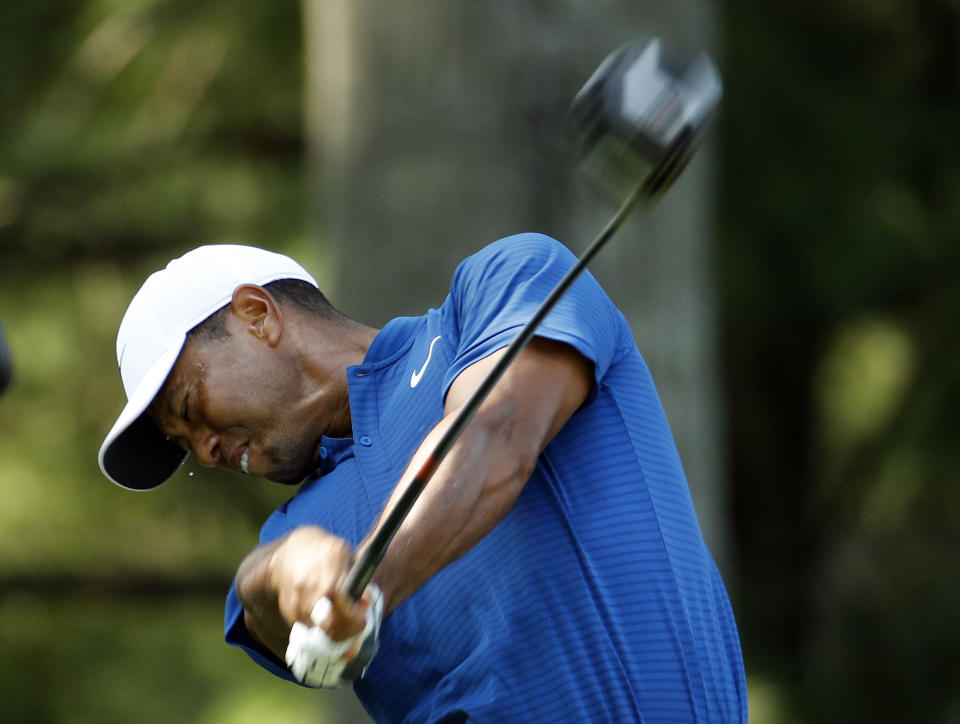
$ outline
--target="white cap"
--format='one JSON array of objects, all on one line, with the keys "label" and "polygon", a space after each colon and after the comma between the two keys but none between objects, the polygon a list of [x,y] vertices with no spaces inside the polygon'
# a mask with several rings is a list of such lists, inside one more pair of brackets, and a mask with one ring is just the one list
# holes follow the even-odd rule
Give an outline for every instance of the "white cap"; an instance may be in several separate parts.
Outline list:
[{"label": "white cap", "polygon": [[282,279],[299,279],[318,286],[313,277],[290,257],[254,247],[224,244],[199,247],[172,261],[164,269],[150,275],[130,303],[120,325],[117,338],[117,356],[122,380],[128,401],[100,448],[99,463],[104,474],[121,487],[133,490],[147,490],[158,486],[170,478],[188,454],[164,436],[145,413],[172,369],[191,329],[231,301],[234,290],[244,283],[263,285]]}]

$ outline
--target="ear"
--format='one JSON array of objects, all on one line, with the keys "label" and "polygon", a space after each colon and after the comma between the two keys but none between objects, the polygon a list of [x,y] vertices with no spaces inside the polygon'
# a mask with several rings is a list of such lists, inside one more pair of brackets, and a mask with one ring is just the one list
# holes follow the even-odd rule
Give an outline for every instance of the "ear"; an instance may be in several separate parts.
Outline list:
[{"label": "ear", "polygon": [[245,330],[259,339],[267,341],[270,346],[276,346],[280,339],[283,327],[282,313],[280,307],[267,290],[262,287],[252,284],[244,284],[237,287],[234,291],[231,303],[231,311],[233,316],[243,324]]}]

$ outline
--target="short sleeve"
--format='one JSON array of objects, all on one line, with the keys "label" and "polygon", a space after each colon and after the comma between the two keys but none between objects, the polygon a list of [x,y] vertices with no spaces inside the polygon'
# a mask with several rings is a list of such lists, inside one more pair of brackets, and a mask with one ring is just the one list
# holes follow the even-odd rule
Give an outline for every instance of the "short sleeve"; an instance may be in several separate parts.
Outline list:
[{"label": "short sleeve", "polygon": [[[504,238],[490,245],[461,263],[454,275],[448,300],[456,319],[459,335],[455,357],[444,381],[445,392],[463,370],[510,343],[564,275],[576,262],[575,256],[559,242],[542,234],[528,233]],[[600,381],[617,353],[621,342],[623,319],[590,271],[584,271],[560,300],[538,329],[535,335],[570,344],[594,364],[595,381]]]},{"label": "short sleeve", "polygon": [[[245,625],[243,608],[237,596],[234,582],[231,586],[227,595],[225,606],[224,631],[226,643],[241,648],[258,664],[278,677],[297,683],[285,664],[272,653],[255,642]],[[261,530],[260,543],[263,544],[280,537],[290,528],[284,505],[268,518]]]},{"label": "short sleeve", "polygon": [[242,649],[258,664],[278,677],[297,683],[295,679],[283,662],[278,659],[270,652],[263,649],[254,641],[246,627],[244,620],[243,609],[236,595],[235,586],[232,585],[227,596],[225,611],[225,639],[228,644],[236,646]]}]

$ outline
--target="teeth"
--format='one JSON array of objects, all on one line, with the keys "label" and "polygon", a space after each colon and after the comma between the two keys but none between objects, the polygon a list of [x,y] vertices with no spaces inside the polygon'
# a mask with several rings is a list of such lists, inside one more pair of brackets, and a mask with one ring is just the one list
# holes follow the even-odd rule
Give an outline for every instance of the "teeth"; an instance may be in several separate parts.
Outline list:
[{"label": "teeth", "polygon": [[245,448],[241,456],[240,461],[240,467],[243,473],[249,474],[248,461],[249,448]]}]

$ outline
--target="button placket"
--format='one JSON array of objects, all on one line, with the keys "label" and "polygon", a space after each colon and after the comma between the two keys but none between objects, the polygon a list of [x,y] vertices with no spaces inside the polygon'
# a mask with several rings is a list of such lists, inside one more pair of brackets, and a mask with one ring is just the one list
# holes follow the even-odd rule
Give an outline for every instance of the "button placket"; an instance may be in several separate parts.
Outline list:
[{"label": "button placket", "polygon": [[374,492],[392,488],[395,483],[387,461],[382,459],[383,449],[379,434],[379,415],[378,400],[381,370],[372,369],[354,369],[351,374],[350,390],[354,440],[354,453],[365,481],[375,499],[379,500],[379,494]]}]

